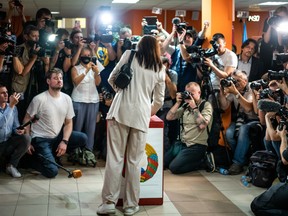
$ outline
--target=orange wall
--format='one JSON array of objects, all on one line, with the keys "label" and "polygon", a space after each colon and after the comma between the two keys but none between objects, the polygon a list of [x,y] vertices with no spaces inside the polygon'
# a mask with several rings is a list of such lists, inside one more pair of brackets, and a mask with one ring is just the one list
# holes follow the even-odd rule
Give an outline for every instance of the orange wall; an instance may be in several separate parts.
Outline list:
[{"label": "orange wall", "polygon": [[[132,29],[133,35],[141,35],[142,33],[141,21],[144,16],[157,16],[159,21],[160,21],[168,32],[171,32],[172,28],[172,20],[175,16],[175,10],[170,10],[162,11],[162,15],[156,15],[151,13],[151,10],[131,10],[124,14],[119,19],[126,25],[130,25]],[[265,19],[269,16],[269,12],[250,12],[250,15],[260,15],[260,21],[256,22],[246,21],[248,37],[252,37],[258,39],[262,34],[262,30]],[[233,22],[234,30],[234,42],[237,47],[238,52],[240,52],[242,41],[243,25],[238,18],[235,18],[235,22]],[[199,19],[196,21],[192,21],[192,11],[186,11],[186,17],[184,18],[186,22],[194,27],[200,32],[202,25],[201,15],[201,11],[199,14]],[[212,35],[217,32],[210,32]],[[221,18],[220,20],[216,22],[221,22]],[[221,32],[221,28],[219,31],[218,32]],[[226,45],[229,47],[231,45]]]}]

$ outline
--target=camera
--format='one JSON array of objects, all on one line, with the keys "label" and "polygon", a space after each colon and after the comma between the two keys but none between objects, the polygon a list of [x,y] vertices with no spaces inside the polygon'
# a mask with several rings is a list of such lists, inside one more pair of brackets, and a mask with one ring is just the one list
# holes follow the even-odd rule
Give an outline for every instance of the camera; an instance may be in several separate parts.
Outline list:
[{"label": "camera", "polygon": [[288,77],[288,71],[286,70],[282,70],[278,71],[268,70],[268,76],[269,80],[282,80],[283,78],[287,79]]},{"label": "camera", "polygon": [[269,25],[278,25],[283,19],[281,16],[275,15],[271,17],[270,17],[267,22]]},{"label": "camera", "polygon": [[[219,46],[217,42],[213,40],[211,40],[210,43],[212,46],[212,48],[208,49],[204,49],[193,46],[193,45],[187,48],[187,52],[190,53],[191,53],[191,57],[190,57],[194,64],[195,63],[203,63],[203,58],[208,58],[213,56],[217,54],[218,52],[218,48]],[[203,68],[207,70],[205,71],[208,71],[208,68],[204,68],[206,67]]]},{"label": "camera", "polygon": [[259,80],[251,82],[250,87],[252,90],[257,90],[257,91],[262,88],[263,89],[267,88],[268,87],[268,83],[262,79]]},{"label": "camera", "polygon": [[176,26],[176,30],[180,35],[183,31],[183,30],[187,28],[187,23],[181,22],[180,18],[176,17],[172,19],[172,23]]},{"label": "camera", "polygon": [[7,43],[8,43],[8,46],[3,53],[5,55],[14,55],[16,51],[16,37],[15,39],[12,35],[8,35],[7,32],[10,31],[11,27],[11,24],[7,23],[2,27],[0,27],[0,44]]},{"label": "camera", "polygon": [[283,104],[284,100],[284,94],[282,90],[280,89],[279,89],[275,91],[270,90],[272,89],[266,88],[264,89],[260,92],[260,99],[268,99],[269,97],[269,96],[275,100],[275,101],[281,103],[279,104]]},{"label": "camera", "polygon": [[112,43],[114,39],[113,35],[111,34],[106,34],[98,35],[100,34],[95,34],[94,41],[95,42],[99,41],[103,43]]},{"label": "camera", "polygon": [[104,102],[103,100],[104,104],[106,100],[112,100],[113,98],[113,94],[111,92],[110,93],[106,87],[103,87],[102,86],[101,91],[103,95],[103,98]]},{"label": "camera", "polygon": [[288,53],[279,53],[277,54],[276,55],[276,64],[281,65],[287,62],[288,62]]},{"label": "camera", "polygon": [[224,88],[225,87],[229,87],[233,84],[232,83],[236,84],[238,82],[232,77],[228,77],[224,79],[223,78],[220,82],[220,85]]},{"label": "camera", "polygon": [[181,95],[182,100],[188,99],[192,99],[191,98],[190,94],[191,95],[190,93],[191,92],[185,91],[180,93]]},{"label": "camera", "polygon": [[69,39],[64,39],[63,42],[64,40],[65,47],[69,49],[73,49],[74,45],[72,42],[71,43]]},{"label": "camera", "polygon": [[129,38],[125,38],[123,42],[123,44],[121,48],[123,54],[126,50],[131,50],[132,48],[132,42]]}]

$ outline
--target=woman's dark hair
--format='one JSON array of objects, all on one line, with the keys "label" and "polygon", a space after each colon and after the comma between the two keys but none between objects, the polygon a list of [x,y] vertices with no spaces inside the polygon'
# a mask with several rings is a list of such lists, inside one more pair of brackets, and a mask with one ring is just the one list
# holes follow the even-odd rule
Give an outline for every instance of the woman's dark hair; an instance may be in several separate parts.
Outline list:
[{"label": "woman's dark hair", "polygon": [[158,72],[162,69],[163,65],[162,64],[159,44],[156,38],[150,35],[144,35],[140,40],[137,46],[138,48],[137,52],[136,53],[136,57],[138,61],[138,63],[146,69],[150,69],[156,71],[154,72]]},{"label": "woman's dark hair", "polygon": [[248,43],[254,43],[255,48],[254,49],[254,53],[253,54],[257,52],[258,52],[258,45],[257,41],[251,38],[247,38],[249,39],[245,40],[241,46],[241,50],[242,49],[247,46],[250,44]]}]

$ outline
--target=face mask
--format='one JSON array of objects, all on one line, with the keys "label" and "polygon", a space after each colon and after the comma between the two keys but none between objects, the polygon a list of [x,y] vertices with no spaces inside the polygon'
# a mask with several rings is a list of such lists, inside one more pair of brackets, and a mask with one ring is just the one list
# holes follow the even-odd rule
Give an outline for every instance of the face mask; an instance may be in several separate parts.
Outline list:
[{"label": "face mask", "polygon": [[81,62],[85,63],[83,64],[88,64],[91,60],[91,58],[86,56],[81,56],[80,58]]}]

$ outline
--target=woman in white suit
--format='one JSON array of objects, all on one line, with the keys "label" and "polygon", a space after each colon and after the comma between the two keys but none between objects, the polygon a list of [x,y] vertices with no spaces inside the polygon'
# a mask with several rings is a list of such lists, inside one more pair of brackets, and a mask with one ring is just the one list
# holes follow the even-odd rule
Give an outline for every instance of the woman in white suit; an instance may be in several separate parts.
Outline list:
[{"label": "woman in white suit", "polygon": [[160,56],[160,48],[158,42],[153,36],[146,35],[142,37],[137,46],[137,50],[131,63],[131,68],[133,72],[133,77],[128,87],[123,90],[116,87],[114,83],[115,77],[122,65],[128,62],[131,51],[127,50],[122,56],[120,60],[110,75],[108,80],[110,84],[114,89],[116,93],[115,97],[107,115],[107,156],[104,183],[102,191],[102,202],[97,211],[98,214],[111,214],[115,213],[115,205],[118,200],[120,192],[122,179],[122,171],[124,163],[124,158],[126,155],[125,170],[125,181],[123,203],[124,215],[132,215],[140,210],[138,205],[140,192],[140,168],[139,164],[143,156],[145,150],[146,138],[149,125],[150,117],[155,114],[163,105],[165,88],[165,68],[162,64]]}]

